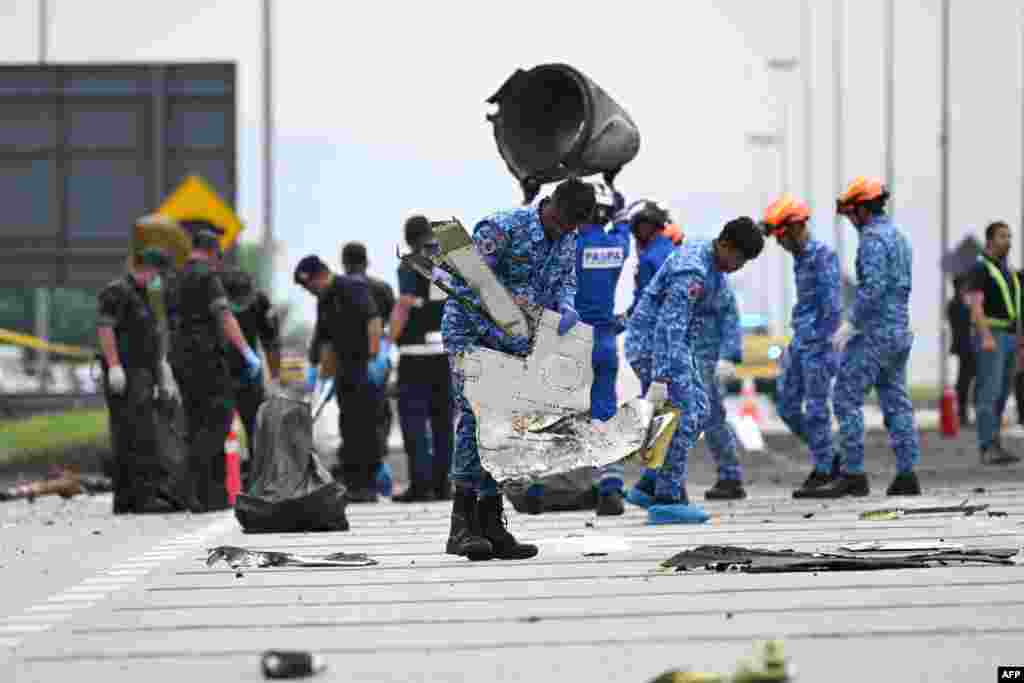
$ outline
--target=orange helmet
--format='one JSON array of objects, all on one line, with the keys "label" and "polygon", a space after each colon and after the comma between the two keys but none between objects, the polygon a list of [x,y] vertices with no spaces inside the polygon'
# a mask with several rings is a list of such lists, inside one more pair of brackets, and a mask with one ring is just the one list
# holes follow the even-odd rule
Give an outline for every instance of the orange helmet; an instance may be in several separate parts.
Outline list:
[{"label": "orange helmet", "polygon": [[886,200],[889,196],[888,190],[880,179],[861,176],[854,179],[837,200],[837,212],[841,214],[847,213],[856,206],[874,200]]},{"label": "orange helmet", "polygon": [[807,221],[810,216],[810,210],[807,204],[787,193],[782,197],[774,202],[765,210],[764,223],[767,235],[777,236],[785,232],[788,225]]},{"label": "orange helmet", "polygon": [[667,223],[663,230],[663,234],[671,239],[674,245],[678,246],[684,240],[685,236],[681,227],[676,223]]}]

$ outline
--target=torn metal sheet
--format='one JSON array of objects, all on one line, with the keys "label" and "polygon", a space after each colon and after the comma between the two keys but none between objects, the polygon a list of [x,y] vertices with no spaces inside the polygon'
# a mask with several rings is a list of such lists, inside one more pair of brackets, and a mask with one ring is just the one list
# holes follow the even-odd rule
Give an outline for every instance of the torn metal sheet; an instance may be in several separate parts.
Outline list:
[{"label": "torn metal sheet", "polygon": [[220,546],[210,550],[206,563],[209,568],[222,561],[233,569],[271,567],[353,567],[378,565],[377,561],[364,554],[335,553],[321,557],[302,556],[297,554],[254,550],[232,546]]},{"label": "torn metal sheet", "polygon": [[893,551],[847,552],[843,551],[811,553],[787,550],[779,551],[730,546],[707,545],[681,552],[661,563],[660,568],[681,571],[700,569],[716,571],[736,571],[748,573],[816,572],[821,571],[861,571],[891,569],[917,569],[953,565],[1018,565],[1019,549],[980,549],[916,551],[903,552]]},{"label": "torn metal sheet", "polygon": [[411,255],[402,259],[418,272],[436,285],[442,286],[433,275],[433,268],[427,268],[427,261],[432,265],[457,274],[477,293],[484,310],[494,323],[510,335],[530,336],[532,332],[527,316],[508,291],[497,279],[490,267],[484,262],[476,248],[470,234],[456,217],[449,220],[431,222],[431,228],[440,248],[431,253]]},{"label": "torn metal sheet", "polygon": [[544,310],[540,316],[531,354],[524,358],[484,348],[477,348],[455,357],[454,364],[465,376],[464,393],[478,420],[478,446],[483,467],[498,481],[539,477],[590,466],[597,467],[622,459],[642,447],[653,413],[651,405],[643,399],[634,399],[622,405],[614,418],[606,422],[591,422],[588,414],[590,387],[593,379],[592,356],[592,328],[579,323],[564,336],[557,335],[558,314]]},{"label": "torn metal sheet", "polygon": [[910,515],[956,513],[963,514],[969,516],[988,509],[989,504],[975,505],[960,504],[955,506],[913,507],[890,508],[866,511],[859,515],[859,520],[884,521],[897,519],[904,516]]}]

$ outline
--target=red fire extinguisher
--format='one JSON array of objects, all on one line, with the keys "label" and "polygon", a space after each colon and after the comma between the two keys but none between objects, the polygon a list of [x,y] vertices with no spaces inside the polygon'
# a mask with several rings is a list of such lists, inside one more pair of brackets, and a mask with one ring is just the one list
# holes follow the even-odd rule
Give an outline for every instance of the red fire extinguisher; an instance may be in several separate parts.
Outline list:
[{"label": "red fire extinguisher", "polygon": [[943,437],[948,438],[953,438],[957,436],[960,428],[958,402],[956,393],[952,388],[947,386],[943,391],[941,401],[941,408],[940,412],[941,430]]}]

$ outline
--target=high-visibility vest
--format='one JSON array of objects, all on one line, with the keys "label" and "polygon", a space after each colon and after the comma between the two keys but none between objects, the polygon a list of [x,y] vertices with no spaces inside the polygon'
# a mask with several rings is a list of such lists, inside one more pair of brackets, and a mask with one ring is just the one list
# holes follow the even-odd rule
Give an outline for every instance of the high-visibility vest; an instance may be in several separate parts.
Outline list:
[{"label": "high-visibility vest", "polygon": [[991,277],[996,283],[1001,293],[1008,315],[1008,319],[999,319],[986,316],[986,320],[989,326],[994,328],[1007,329],[1011,328],[1015,323],[1021,310],[1021,287],[1018,275],[1010,271],[1014,287],[1014,295],[1011,299],[1009,287],[1000,269],[987,258],[980,257]]}]

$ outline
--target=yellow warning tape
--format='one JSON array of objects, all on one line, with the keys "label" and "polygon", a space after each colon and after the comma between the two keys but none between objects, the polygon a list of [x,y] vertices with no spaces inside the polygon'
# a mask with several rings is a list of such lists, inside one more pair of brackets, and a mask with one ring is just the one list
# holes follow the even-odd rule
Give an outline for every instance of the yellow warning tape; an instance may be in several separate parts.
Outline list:
[{"label": "yellow warning tape", "polygon": [[90,360],[94,358],[96,353],[94,349],[73,346],[48,342],[40,338],[6,329],[0,328],[0,344],[7,344],[44,351],[62,356]]}]

